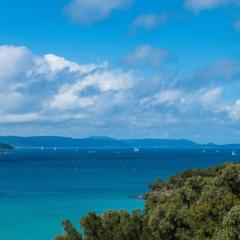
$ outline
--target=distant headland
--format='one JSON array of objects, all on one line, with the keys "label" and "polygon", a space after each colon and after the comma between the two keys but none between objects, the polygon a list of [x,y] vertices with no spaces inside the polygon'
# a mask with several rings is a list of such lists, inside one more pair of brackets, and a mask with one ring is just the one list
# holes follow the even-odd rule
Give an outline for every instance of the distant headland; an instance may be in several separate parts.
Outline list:
[{"label": "distant headland", "polygon": [[222,149],[240,149],[240,144],[232,144],[220,145],[212,143],[204,144],[199,144],[193,141],[184,139],[176,139],[178,140],[170,139],[159,139],[155,138],[137,139],[116,139],[109,137],[99,137],[77,138],[64,137],[52,136],[38,136],[30,137],[8,136],[0,136],[0,142],[6,143],[1,147],[11,148],[11,146],[16,147],[66,147],[89,148],[132,148],[136,147],[141,148],[150,148],[173,149],[194,149],[198,148],[209,149],[213,148]]},{"label": "distant headland", "polygon": [[3,143],[0,143],[0,152],[12,150],[14,149],[11,145]]}]

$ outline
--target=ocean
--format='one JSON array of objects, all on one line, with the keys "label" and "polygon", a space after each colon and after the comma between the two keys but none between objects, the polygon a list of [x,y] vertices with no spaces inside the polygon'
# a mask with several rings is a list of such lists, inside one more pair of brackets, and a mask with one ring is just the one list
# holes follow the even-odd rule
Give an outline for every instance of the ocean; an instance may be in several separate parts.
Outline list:
[{"label": "ocean", "polygon": [[205,153],[200,149],[192,150],[173,150],[145,149],[135,152],[131,149],[63,149],[38,149],[20,149],[0,155],[0,239],[9,240],[53,240],[56,235],[62,233],[61,220],[70,219],[77,227],[81,217],[91,210],[99,213],[113,209],[126,209],[130,211],[137,208],[143,208],[144,202],[136,197],[147,192],[149,183],[159,178],[167,179],[168,177],[186,169],[197,168],[204,168],[231,161],[240,161],[240,155],[231,156],[232,150],[225,150],[207,149]]}]

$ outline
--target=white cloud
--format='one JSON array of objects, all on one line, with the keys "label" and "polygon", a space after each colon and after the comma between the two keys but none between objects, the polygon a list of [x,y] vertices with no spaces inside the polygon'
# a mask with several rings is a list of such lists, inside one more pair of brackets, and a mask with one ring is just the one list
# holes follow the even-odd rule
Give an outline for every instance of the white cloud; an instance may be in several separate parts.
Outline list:
[{"label": "white cloud", "polygon": [[[0,81],[1,86],[0,93],[0,130],[6,133],[6,128],[10,134],[12,130],[19,133],[23,127],[36,134],[60,134],[78,135],[83,132],[87,135],[96,134],[121,134],[121,136],[135,132],[140,135],[140,133],[148,134],[150,130],[154,134],[166,129],[175,129],[168,126],[174,126],[181,130],[183,124],[191,124],[192,127],[207,124],[215,119],[220,119],[227,124],[230,119],[238,122],[240,118],[240,100],[236,99],[238,95],[238,82],[232,79],[238,79],[240,71],[239,63],[235,60],[224,60],[198,71],[189,78],[187,84],[192,86],[186,86],[182,76],[177,76],[179,84],[175,84],[175,74],[166,74],[166,69],[150,69],[158,76],[151,80],[144,74],[146,69],[142,70],[143,75],[137,79],[135,71],[111,68],[107,62],[99,63],[81,64],[53,54],[35,55],[25,47],[1,46],[0,58],[4,68],[0,67],[1,76]],[[168,58],[169,52],[146,45],[134,50],[128,57],[129,64],[140,65],[141,70],[146,65],[158,67]],[[198,81],[197,85],[191,83]]]},{"label": "white cloud", "polygon": [[224,6],[232,2],[231,0],[186,0],[186,7],[194,11],[198,12],[204,10],[215,8],[220,6]]},{"label": "white cloud", "polygon": [[1,122],[8,121],[13,123],[14,119],[18,122],[26,122],[32,119],[35,121],[47,120],[48,121],[55,120],[61,110],[61,115],[68,116],[69,118],[76,119],[88,112],[94,111],[99,114],[108,105],[107,109],[112,109],[117,104],[123,101],[125,93],[134,86],[135,80],[132,72],[119,69],[111,69],[106,61],[100,64],[91,63],[83,65],[52,54],[48,54],[41,56],[37,56],[31,53],[31,51],[25,47],[3,46],[0,49],[0,62],[4,68],[0,67],[1,76],[0,83],[2,87],[0,91],[0,114],[2,118]]},{"label": "white cloud", "polygon": [[89,97],[81,97],[77,96],[77,93],[67,91],[67,92],[60,93],[53,97],[53,98],[50,102],[50,106],[52,109],[56,109],[63,110],[63,111],[77,109],[81,108],[85,108],[94,104],[98,99],[98,97],[97,96]]},{"label": "white cloud", "polygon": [[90,72],[96,70],[98,66],[94,64],[82,65],[77,64],[79,63],[69,61],[61,57],[51,54],[47,54],[44,56],[44,60],[48,63],[51,70],[51,71],[56,72],[62,71],[63,70],[67,68],[68,70],[69,68],[69,72],[77,72],[80,74],[85,74]]},{"label": "white cloud", "polygon": [[228,112],[229,116],[232,120],[239,120],[240,118],[240,101],[239,99],[235,101],[234,105],[230,106],[227,107],[226,110]]},{"label": "white cloud", "polygon": [[215,88],[205,89],[200,88],[190,92],[182,89],[175,89],[161,90],[157,93],[155,95],[143,98],[140,102],[140,106],[144,109],[154,109],[165,113],[170,114],[176,118],[176,119],[187,118],[191,121],[196,118],[198,119],[198,115],[200,115],[200,118],[205,118],[203,117],[209,115],[213,116],[217,114],[222,113],[226,111],[226,107],[223,103],[222,99],[220,99],[223,90],[220,86]]},{"label": "white cloud", "polygon": [[87,74],[94,71],[99,68],[107,66],[107,62],[102,63],[101,65],[97,65],[92,63],[83,65],[84,64],[78,64],[78,63],[67,60],[65,58],[57,56],[53,54],[47,54],[42,57],[34,57],[34,62],[35,64],[33,68],[28,73],[28,75],[33,76],[43,75],[49,79],[54,79],[58,73],[61,73],[62,71],[66,71],[70,74],[75,74],[80,75]]},{"label": "white cloud", "polygon": [[0,93],[0,113],[3,112],[13,112],[19,109],[19,108],[23,103],[24,105],[25,99],[24,95],[18,92],[14,91],[6,91],[2,93]]},{"label": "white cloud", "polygon": [[132,4],[133,0],[81,0],[71,0],[71,1],[66,8],[67,13],[73,21],[82,24],[89,24],[102,20],[106,18],[110,15],[112,11],[123,8]]},{"label": "white cloud", "polygon": [[126,55],[124,59],[127,64],[134,65],[151,66],[159,68],[163,62],[171,56],[171,54],[166,50],[158,48],[155,48],[150,45],[143,45],[135,48],[133,51]]},{"label": "white cloud", "polygon": [[167,18],[166,14],[144,14],[146,15],[142,15],[138,16],[133,22],[132,25],[132,29],[135,30],[139,28],[143,28],[147,30],[150,30],[162,25],[166,23],[167,19]]},{"label": "white cloud", "polygon": [[26,75],[27,70],[32,66],[32,56],[30,51],[25,47],[17,47],[6,45],[2,45],[4,46],[0,46],[0,87],[3,82],[5,82],[9,80],[16,80],[20,81],[22,79],[18,79]]},{"label": "white cloud", "polygon": [[205,106],[208,106],[215,103],[218,98],[219,98],[222,93],[223,89],[220,87],[215,87],[217,88],[210,89],[205,92],[200,98],[200,102]]},{"label": "white cloud", "polygon": [[173,89],[169,90],[163,90],[159,92],[153,96],[144,98],[140,101],[140,105],[144,105],[147,107],[149,107],[159,105],[172,105],[172,104],[181,102],[182,95],[181,91],[180,91],[176,89]]},{"label": "white cloud", "polygon": [[[68,84],[62,86],[57,94],[53,98],[50,102],[51,108],[56,108],[60,110],[72,109],[88,107],[92,105],[96,104],[96,102],[100,100],[101,96],[106,92],[112,91],[119,92],[124,91],[131,88],[134,84],[134,80],[133,76],[131,72],[124,72],[121,70],[111,70],[106,67],[102,69],[99,69],[95,72],[86,76],[75,81],[75,83],[70,85]],[[84,96],[83,92],[90,88],[95,89],[95,93],[88,96]]]},{"label": "white cloud", "polygon": [[25,114],[10,114],[0,115],[0,123],[22,123],[35,121],[39,120],[39,117],[37,113],[27,113]]}]

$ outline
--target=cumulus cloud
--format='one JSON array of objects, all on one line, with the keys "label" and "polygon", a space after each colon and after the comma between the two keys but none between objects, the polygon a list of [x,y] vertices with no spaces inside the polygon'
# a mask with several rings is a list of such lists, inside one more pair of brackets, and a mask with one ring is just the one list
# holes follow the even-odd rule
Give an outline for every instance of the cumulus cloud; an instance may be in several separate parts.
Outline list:
[{"label": "cumulus cloud", "polygon": [[[124,91],[132,87],[134,83],[133,75],[129,72],[124,72],[121,70],[111,70],[107,68],[100,69],[95,72],[82,78],[76,80],[74,84],[68,85],[70,84],[64,84],[50,102],[51,108],[56,108],[60,110],[70,109],[83,108],[88,107],[97,103],[101,94],[108,92],[117,92]],[[88,91],[87,96],[85,93]]]},{"label": "cumulus cloud", "polygon": [[[233,59],[223,60],[199,70],[187,77],[182,75],[166,74],[165,69],[159,68],[168,56],[169,52],[146,45],[140,53],[135,49],[128,59],[128,63],[141,68],[146,65],[158,67],[150,70],[156,73],[152,79],[142,71],[142,76],[138,77],[134,70],[126,70],[119,68],[111,68],[109,62],[81,64],[53,54],[35,55],[27,47],[1,46],[0,58],[4,68],[0,67],[1,76],[0,81],[0,130],[7,134],[20,133],[23,128],[30,133],[39,134],[68,134],[73,136],[97,134],[113,135],[125,137],[130,134],[140,137],[144,134],[148,135],[172,129],[183,137],[181,130],[183,124],[188,124],[193,127],[200,124],[216,123],[216,119],[227,121],[240,121],[240,105],[237,80],[240,75],[239,62]],[[235,86],[228,89],[228,85]]]},{"label": "cumulus cloud", "polygon": [[10,80],[16,82],[16,79],[21,80],[20,78],[27,75],[27,71],[31,67],[33,63],[32,60],[32,56],[29,50],[25,47],[18,47],[3,45],[5,46],[0,46],[0,84],[2,84]]},{"label": "cumulus cloud", "polygon": [[133,31],[138,30],[136,29],[142,28],[147,30],[151,30],[157,27],[161,26],[166,23],[167,19],[167,15],[165,14],[145,14],[137,17],[133,22],[131,27]]},{"label": "cumulus cloud", "polygon": [[129,53],[124,57],[124,61],[128,64],[133,65],[150,66],[158,68],[168,59],[171,57],[171,53],[165,49],[155,48],[153,46],[146,44],[148,45],[145,45],[137,46],[133,51]]},{"label": "cumulus cloud", "polygon": [[[6,86],[0,90],[0,122],[8,121],[13,123],[15,119],[17,123],[31,121],[51,121],[62,117],[57,117],[60,111],[62,116],[73,119],[79,119],[79,116],[87,116],[87,113],[94,110],[98,113],[104,109],[104,105],[108,105],[110,109],[124,98],[125,93],[135,84],[134,74],[130,71],[124,71],[120,69],[110,69],[107,62],[99,64],[89,63],[91,64],[80,64],[52,54],[46,54],[41,56],[34,55],[27,47],[2,46],[0,49],[0,73],[0,84]],[[101,107],[100,110],[97,106]]]},{"label": "cumulus cloud", "polygon": [[97,22],[106,18],[112,13],[112,11],[119,9],[122,9],[132,4],[134,0],[81,0],[71,0],[71,2],[67,5],[65,10],[68,15],[72,20],[73,21],[84,25],[89,24],[93,24],[91,23]]},{"label": "cumulus cloud", "polygon": [[47,63],[49,67],[52,72],[56,73],[65,69],[68,69],[70,73],[79,73],[80,75],[83,74],[88,73],[97,69],[98,66],[94,64],[83,65],[79,65],[78,63],[66,60],[65,58],[57,56],[53,54],[46,54],[44,57],[45,62]]},{"label": "cumulus cloud", "polygon": [[69,74],[76,75],[82,75],[87,74],[94,71],[99,68],[107,66],[107,62],[103,62],[101,65],[97,65],[92,63],[88,64],[81,64],[81,65],[75,62],[69,61],[62,57],[57,56],[53,54],[45,54],[44,56],[38,57],[34,57],[34,67],[28,73],[28,75],[34,76],[41,76],[42,75],[50,80],[52,79],[56,79],[57,74],[62,73],[65,71]]}]

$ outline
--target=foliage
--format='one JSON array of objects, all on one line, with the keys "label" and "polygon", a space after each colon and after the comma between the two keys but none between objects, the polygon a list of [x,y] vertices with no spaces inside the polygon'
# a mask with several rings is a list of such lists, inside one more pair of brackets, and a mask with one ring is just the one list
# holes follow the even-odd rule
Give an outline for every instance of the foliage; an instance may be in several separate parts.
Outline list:
[{"label": "foliage", "polygon": [[67,220],[63,222],[64,230],[66,234],[62,236],[58,236],[54,239],[57,240],[81,240],[83,239],[80,233],[77,232],[79,231],[77,231],[69,220]]},{"label": "foliage", "polygon": [[145,195],[145,206],[143,211],[137,210],[130,213],[123,210],[119,211],[109,211],[101,215],[94,213],[90,213],[81,220],[81,225],[84,232],[84,238],[79,234],[76,231],[69,221],[64,222],[65,235],[61,237],[57,237],[56,240],[77,240],[81,239],[90,240],[191,240],[224,240],[234,240],[240,239],[240,164],[227,163],[223,165],[205,170],[191,170],[180,173],[166,181],[158,180],[150,185],[152,192]]}]

